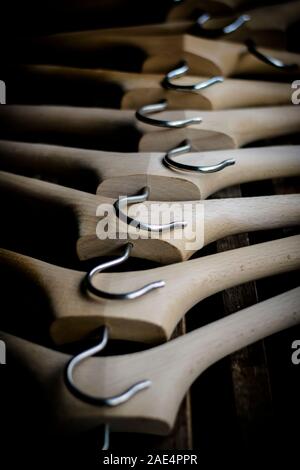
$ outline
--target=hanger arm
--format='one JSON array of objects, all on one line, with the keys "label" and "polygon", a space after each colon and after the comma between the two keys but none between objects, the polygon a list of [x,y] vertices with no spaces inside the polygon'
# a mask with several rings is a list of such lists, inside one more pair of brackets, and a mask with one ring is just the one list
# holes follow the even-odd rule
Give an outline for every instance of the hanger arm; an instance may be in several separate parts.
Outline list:
[{"label": "hanger arm", "polygon": [[[107,185],[114,187],[115,194],[111,197],[117,197],[121,194],[133,194],[145,186],[152,175],[157,177],[164,176],[177,180],[177,174],[165,168],[162,162],[163,153],[129,153],[107,152],[82,148],[51,145],[36,143],[0,140],[0,167],[2,171],[7,171],[30,177],[34,176],[38,173],[44,178],[51,181],[52,179],[60,181],[68,178],[68,185],[80,190],[83,183],[82,180],[86,174],[96,181],[96,188],[89,187],[88,192],[96,192],[97,186],[107,180]],[[128,176],[133,180],[140,179],[140,184],[132,189],[128,180]],[[154,196],[154,187],[150,195]],[[157,182],[155,190],[159,191]],[[127,182],[127,189],[123,189]],[[188,180],[186,186],[190,185]]]},{"label": "hanger arm", "polygon": [[[142,151],[163,151],[175,147],[187,137],[191,140],[195,149],[207,150],[221,148],[234,148],[257,140],[281,136],[298,132],[300,127],[300,114],[296,106],[265,107],[212,112],[201,111],[202,123],[181,129],[163,130],[158,127],[145,124],[135,123],[133,111],[43,106],[20,106],[8,105],[0,108],[0,137],[4,139],[27,140],[42,138],[44,142],[69,145],[108,150],[136,151],[138,147]],[[173,120],[199,117],[199,111],[166,111],[159,114],[159,118]]]},{"label": "hanger arm", "polygon": [[0,140],[0,169],[6,171],[32,177],[38,173],[45,179],[77,189],[117,199],[120,195],[135,194],[148,184],[150,188],[150,200],[188,200],[199,199],[200,194],[198,184],[195,184],[194,179],[186,176],[178,177],[177,173],[166,168],[162,163],[164,153],[128,153],[106,152],[70,147],[13,141]]},{"label": "hanger arm", "polygon": [[300,132],[300,113],[296,106],[291,105],[289,106],[260,108],[254,109],[236,110],[236,113],[230,115],[228,114],[231,124],[236,128],[235,137],[239,147],[240,146],[262,139],[273,138]]},{"label": "hanger arm", "polygon": [[262,197],[211,199],[204,202],[205,232],[205,244],[230,235],[268,229],[274,229],[282,227],[291,227],[296,225],[300,225],[300,195],[295,194],[293,195],[279,195]]},{"label": "hanger arm", "polygon": [[204,177],[198,176],[201,180],[201,198],[204,199],[218,191],[224,188],[238,184],[268,179],[294,177],[300,175],[300,146],[274,146],[218,151],[204,152],[201,154],[194,154],[186,155],[179,160],[188,164],[195,164],[201,160],[204,164],[214,164],[224,159],[233,158],[237,163],[224,171],[208,175]]},{"label": "hanger arm", "polygon": [[0,265],[8,265],[34,280],[43,290],[50,301],[53,320],[51,327],[51,335],[56,343],[61,344],[82,339],[104,324],[109,326],[111,337],[149,343],[164,341],[171,336],[177,323],[193,305],[207,297],[228,288],[265,277],[300,269],[299,236],[287,238],[204,257],[194,260],[169,266],[143,271],[132,272],[130,277],[125,273],[102,273],[95,276],[94,285],[98,288],[110,292],[125,292],[160,279],[165,281],[165,287],[132,301],[112,301],[87,295],[85,291],[80,289],[85,273],[56,266],[23,255],[0,249]]},{"label": "hanger arm", "polygon": [[[300,286],[289,291],[277,296],[249,307],[211,323],[171,342],[161,346],[161,350],[172,351],[173,361],[173,365],[181,367],[181,372],[186,376],[189,363],[197,364],[199,369],[192,372],[191,376],[194,376],[192,381],[206,368],[226,356],[253,343],[282,330],[292,327],[300,323]],[[185,354],[181,354],[183,350]]]},{"label": "hanger arm", "polygon": [[19,196],[22,201],[34,199],[37,205],[39,203],[44,204],[48,202],[55,203],[68,207],[78,213],[80,207],[85,207],[87,211],[87,215],[92,213],[94,216],[97,201],[101,202],[103,199],[94,196],[86,193],[37,179],[27,177],[1,171],[0,172],[1,191],[7,194],[14,194]]},{"label": "hanger arm", "polygon": [[[13,52],[15,58],[22,57],[21,63],[50,64],[54,62],[53,57],[55,57],[55,64],[77,67],[94,68],[98,67],[123,70],[127,67],[128,72],[128,61],[124,63],[124,56],[135,57],[135,70],[151,73],[164,73],[175,67],[181,59],[187,60],[190,65],[191,74],[208,76],[214,75],[233,76],[251,74],[257,75],[284,74],[282,70],[264,63],[249,53],[246,46],[242,43],[227,42],[222,40],[216,41],[197,37],[186,34],[160,35],[154,36],[127,34],[106,35],[98,30],[59,34],[42,37],[28,43],[23,42],[18,44]],[[300,55],[280,50],[263,48],[261,52],[269,56],[277,58],[287,64],[295,64],[300,67]],[[293,69],[292,74],[297,78],[298,71]]]},{"label": "hanger arm", "polygon": [[[129,216],[138,223],[148,225],[155,220],[164,220],[164,224],[181,221],[186,224],[185,228],[177,227],[171,235],[170,230],[163,231],[159,234],[152,231],[152,237],[144,239],[146,231],[140,233],[140,228],[131,227],[124,225],[128,232],[128,239],[133,241],[134,246],[133,255],[137,257],[161,260],[162,263],[189,259],[193,254],[211,242],[233,234],[295,226],[300,225],[300,195],[294,194],[262,197],[214,199],[196,202],[168,202],[161,203],[148,201],[143,203],[144,212],[139,205],[133,205],[132,210],[136,211]],[[156,248],[151,251],[151,238],[156,240]],[[173,250],[173,258],[167,255],[167,250]]]},{"label": "hanger arm", "polygon": [[185,173],[168,169],[162,164],[163,153],[152,154],[148,153],[130,154],[105,152],[59,146],[2,140],[0,144],[0,170],[12,172],[28,176],[34,176],[38,173],[48,179],[74,176],[73,186],[77,189],[81,189],[82,172],[90,172],[100,184],[97,191],[99,195],[116,198],[121,194],[134,194],[147,184],[150,188],[150,200],[191,200],[204,199],[223,188],[242,183],[273,178],[286,178],[300,175],[300,146],[295,145],[240,149],[191,153],[178,157],[178,161],[191,165],[212,165],[231,158],[237,163],[224,171],[211,174],[202,175],[195,173]]},{"label": "hanger arm", "polygon": [[[175,326],[182,317],[183,311],[187,311],[199,301],[223,290],[255,280],[282,273],[296,270],[300,268],[300,235],[290,237],[228,251],[165,267],[160,269],[165,271],[156,271],[156,276],[166,281],[166,286],[159,294],[160,305],[166,302],[164,314],[168,315],[168,338],[171,334]],[[168,306],[168,298],[176,299],[176,306],[172,301],[172,308]],[[164,311],[160,310],[160,316]],[[187,291],[189,295],[184,296]]]},{"label": "hanger arm", "polygon": [[8,105],[0,107],[0,137],[4,139],[34,141],[41,139],[43,142],[87,148],[120,150],[124,151],[137,150],[138,143],[141,133],[137,128],[133,112],[95,108],[82,108],[55,106]]},{"label": "hanger arm", "polygon": [[[204,220],[204,234],[206,243],[232,233],[299,224],[298,196],[274,196],[267,198],[247,199],[243,200],[205,201],[204,206],[204,219],[198,220],[197,209],[198,204],[201,215],[203,203],[175,203],[183,209],[180,220],[190,224],[198,221],[193,233],[197,235],[194,241],[190,242],[182,228],[174,230],[181,230],[181,236],[174,239],[170,238],[169,232],[159,234],[155,237],[145,238],[140,236],[137,240],[135,234],[137,229],[128,227],[123,221],[118,228],[115,223],[117,219],[112,206],[113,200],[107,199],[39,180],[3,172],[0,172],[1,191],[6,195],[12,194],[17,195],[23,203],[32,199],[38,205],[50,202],[70,208],[76,216],[79,230],[79,238],[77,242],[77,252],[80,259],[87,259],[115,252],[119,246],[124,244],[128,240],[132,240],[134,245],[133,256],[141,257],[166,263],[174,262],[189,258],[191,254],[203,247],[202,233]],[[100,238],[101,224],[107,225],[112,237]],[[162,208],[168,215],[172,215],[170,204],[164,203]],[[145,207],[150,207],[149,212],[157,207],[157,203],[146,202]],[[145,220],[140,217],[133,217],[139,221],[149,223],[148,215]],[[175,215],[174,220],[167,220],[166,224],[177,220]],[[108,218],[105,214],[108,209],[110,214]]]},{"label": "hanger arm", "polygon": [[[221,86],[214,86],[196,92],[188,93],[180,90],[180,85],[188,85],[207,81],[207,77],[202,77],[189,75],[173,81],[178,90],[164,90],[161,85],[164,75],[154,74],[129,73],[111,70],[89,69],[50,65],[24,65],[7,70],[7,74],[2,76],[10,90],[10,103],[61,105],[66,106],[71,103],[82,106],[91,104],[106,108],[137,109],[151,102],[167,99],[170,109],[228,109],[245,107],[289,104],[291,100],[291,84],[248,80],[225,79]],[[56,86],[55,97],[48,93],[48,87],[51,80],[55,80]],[[36,86],[37,80],[40,86],[40,93],[36,93]],[[78,87],[82,87],[79,95]],[[240,93],[235,93],[238,87]],[[22,79],[22,87],[19,86]]]},{"label": "hanger arm", "polygon": [[[242,310],[185,335],[160,347],[157,352],[153,350],[152,359],[150,351],[148,355],[161,374],[155,373],[161,394],[163,389],[171,403],[167,404],[163,396],[159,408],[161,413],[165,405],[166,409],[164,418],[168,421],[170,430],[173,428],[180,404],[186,392],[197,377],[209,367],[224,357],[266,337],[299,324],[300,320],[300,287],[292,290]],[[146,356],[144,359],[146,364]]]},{"label": "hanger arm", "polygon": [[[99,243],[96,233],[96,228],[98,220],[96,216],[97,209],[100,204],[105,205],[108,203],[111,205],[111,200],[98,196],[37,179],[17,175],[0,171],[0,186],[4,201],[6,197],[11,197],[13,194],[14,200],[19,200],[19,206],[26,210],[30,207],[30,203],[34,202],[35,207],[47,208],[47,204],[56,205],[61,208],[63,207],[70,211],[75,217],[78,228],[79,236],[83,237],[87,234],[93,234],[93,238]],[[37,230],[43,230],[38,224],[36,226]],[[105,246],[103,248],[103,253],[105,253]]]},{"label": "hanger arm", "polygon": [[[108,167],[113,164],[113,159],[124,156],[122,154],[83,149],[74,147],[69,147],[27,142],[0,140],[0,164],[1,170],[16,173],[21,175],[34,177],[37,173],[48,180],[66,178],[71,177],[74,184],[77,178],[78,184],[78,189],[80,189],[80,180],[83,175],[90,174],[100,183],[103,175]],[[72,176],[78,176],[73,180]]]},{"label": "hanger arm", "polygon": [[[205,296],[212,295],[212,294],[249,281],[299,268],[300,256],[300,235],[296,235],[289,237],[280,239],[234,250],[220,253],[206,257],[193,260],[188,262],[191,269],[187,271],[184,263],[174,265],[168,269],[174,268],[174,277],[177,276],[183,286],[186,281],[185,289],[197,275],[206,277],[210,280],[205,286]],[[198,286],[191,295],[197,295]]]}]

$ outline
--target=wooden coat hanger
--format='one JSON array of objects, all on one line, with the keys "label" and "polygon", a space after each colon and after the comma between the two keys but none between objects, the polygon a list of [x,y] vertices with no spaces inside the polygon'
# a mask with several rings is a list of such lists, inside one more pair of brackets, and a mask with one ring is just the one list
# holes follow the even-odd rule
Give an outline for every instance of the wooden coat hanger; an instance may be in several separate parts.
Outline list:
[{"label": "wooden coat hanger", "polygon": [[[270,276],[299,269],[300,265],[300,236],[290,237],[224,252],[168,266],[128,273],[97,273],[92,276],[92,286],[96,289],[101,289],[104,293],[102,297],[92,290],[87,282],[87,273],[63,268],[1,249],[0,254],[2,266],[9,266],[33,280],[46,294],[50,304],[53,321],[50,332],[55,342],[59,344],[80,340],[100,326],[109,326],[111,338],[153,343],[161,342],[170,338],[177,324],[190,309],[201,300],[225,289],[248,282]],[[128,299],[127,293],[142,290],[147,284],[148,292],[141,293],[134,298]],[[123,299],[105,298],[105,293],[118,294],[123,293]]]},{"label": "wooden coat hanger", "polygon": [[[261,6],[258,8],[248,10],[242,14],[246,15],[250,18],[242,27],[237,29],[230,34],[222,36],[222,39],[238,42],[247,40],[249,37],[261,46],[276,48],[285,48],[287,43],[288,28],[300,19],[300,1],[291,1],[275,5]],[[207,21],[207,30],[205,24],[203,33],[209,32],[209,28],[213,29],[222,27],[223,25],[230,24],[230,18],[225,22],[213,18]],[[235,18],[239,17],[236,14]]]},{"label": "wooden coat hanger", "polygon": [[246,8],[249,8],[249,5],[254,7],[264,5],[269,3],[268,1],[264,1],[252,0],[251,1],[245,0],[186,0],[180,3],[171,10],[169,12],[167,18],[168,21],[172,22],[184,19],[185,18],[187,19],[192,17],[195,11],[206,11],[213,14],[220,15],[227,15],[235,12],[242,11]]},{"label": "wooden coat hanger", "polygon": [[[161,103],[150,107],[158,112],[155,118],[146,117],[153,125],[146,124],[137,120],[133,111],[90,108],[43,106],[27,106],[9,105],[0,107],[0,137],[5,139],[34,141],[92,148],[99,148],[103,150],[128,151],[167,151],[181,144],[184,139],[189,139],[195,150],[204,150],[236,148],[258,140],[277,137],[299,132],[300,126],[300,113],[297,106],[266,107],[219,111],[169,111],[159,112],[166,108],[167,104]],[[138,115],[140,120],[142,114],[146,115],[146,108],[140,108]],[[172,125],[178,120],[178,125]]]},{"label": "wooden coat hanger", "polygon": [[[5,333],[1,333],[0,337],[4,340],[10,353],[34,378],[38,386],[49,401],[60,429],[69,432],[82,432],[98,426],[102,423],[107,423],[115,430],[129,432],[139,432],[163,435],[169,433],[173,428],[180,404],[187,391],[196,378],[210,366],[229,354],[276,332],[292,327],[300,322],[300,287],[235,313],[165,344],[146,351],[119,356],[91,358],[77,365],[74,381],[74,392],[65,374],[70,370],[70,356],[57,352]],[[97,347],[86,352],[87,358],[96,353]],[[97,349],[103,349],[106,337]],[[96,397],[108,397],[104,400],[99,398],[99,404]],[[124,390],[129,390],[128,395],[124,394]]]},{"label": "wooden coat hanger", "polygon": [[[201,109],[210,110],[240,108],[245,107],[291,104],[291,83],[281,83],[251,80],[225,79],[219,77],[223,82],[216,82],[213,86],[208,86],[211,80],[206,77],[192,76],[186,76],[173,79],[171,83],[172,89],[164,89],[161,85],[164,75],[131,73],[109,70],[79,68],[51,65],[24,65],[6,70],[2,77],[9,88],[10,98],[10,104],[21,104],[86,105],[112,108],[131,109],[136,109],[151,102],[156,102],[163,99],[168,100],[168,109]],[[181,88],[187,85],[190,86],[195,84],[195,89],[188,93]],[[196,90],[196,84],[207,85],[207,88]],[[37,82],[40,87],[37,91]],[[53,88],[53,93],[49,92]]]},{"label": "wooden coat hanger", "polygon": [[[113,200],[42,181],[0,171],[0,179],[3,196],[13,195],[20,200],[20,207],[26,207],[26,201],[45,208],[48,203],[68,208],[75,214],[78,227],[77,252],[79,259],[84,260],[111,254],[119,247],[129,241],[133,244],[132,255],[161,263],[173,263],[188,259],[205,245],[229,235],[267,229],[294,226],[300,224],[300,195],[292,195],[208,200],[198,201],[158,203],[154,201],[147,201],[146,191],[142,198],[128,200],[128,209],[122,209],[121,198],[118,202],[120,209],[116,205]],[[136,221],[137,226],[128,225],[127,215]],[[161,224],[174,224],[178,226],[173,230],[167,227],[163,229]]]},{"label": "wooden coat hanger", "polygon": [[[231,11],[223,16],[205,9],[204,4],[202,9],[197,7],[194,13],[186,20],[183,16],[166,23],[147,25],[128,26],[116,28],[109,28],[101,31],[103,35],[157,35],[190,34],[211,39],[216,39],[227,40],[237,42],[242,42],[249,38],[253,39],[259,45],[274,48],[285,49],[288,29],[293,23],[299,20],[300,16],[300,1],[291,1],[280,4],[270,5],[259,5],[259,7],[249,9],[238,12]],[[199,13],[203,11],[207,13]]]},{"label": "wooden coat hanger", "polygon": [[[121,195],[138,193],[143,187],[148,186],[149,190],[149,200],[166,201],[180,201],[205,199],[214,193],[224,188],[237,184],[268,179],[300,176],[300,146],[281,146],[214,151],[195,153],[189,153],[176,157],[176,161],[193,166],[201,165],[205,167],[218,164],[229,159],[234,160],[235,164],[217,172],[211,173],[192,172],[176,170],[167,167],[163,162],[165,154],[159,153],[142,153],[136,154],[114,153],[33,143],[6,141],[0,141],[0,166],[1,170],[32,177],[38,173],[45,179],[58,181],[72,187],[116,199]],[[94,183],[85,185],[91,176]]]},{"label": "wooden coat hanger", "polygon": [[[53,35],[36,39],[30,43],[19,44],[14,54],[14,62],[44,64],[66,65],[76,67],[104,68],[128,71],[140,71],[148,73],[165,73],[175,68],[180,61],[186,60],[189,65],[192,74],[203,76],[221,75],[226,77],[231,76],[269,75],[289,78],[293,76],[297,78],[300,65],[300,54],[269,48],[259,48],[259,52],[265,57],[275,58],[288,66],[294,64],[294,68],[285,68],[273,66],[260,59],[244,44],[218,40],[212,40],[193,36],[188,34],[162,35],[117,35],[105,34],[100,30],[95,30]],[[131,57],[131,61],[124,60],[126,56]]]},{"label": "wooden coat hanger", "polygon": [[[97,28],[103,28],[137,24],[157,23],[173,19],[187,17],[197,8],[216,14],[229,14],[237,8],[242,7],[245,0],[234,1],[230,0],[184,0],[184,2],[169,0],[153,0],[147,3],[136,0],[86,0],[82,1],[62,0],[54,1],[41,5],[35,0],[28,0],[24,6],[17,0],[11,0],[5,11],[6,21],[2,29],[10,33],[21,35],[41,35],[64,31]],[[259,3],[252,0],[251,5]],[[18,10],[18,17],[14,14]]]}]

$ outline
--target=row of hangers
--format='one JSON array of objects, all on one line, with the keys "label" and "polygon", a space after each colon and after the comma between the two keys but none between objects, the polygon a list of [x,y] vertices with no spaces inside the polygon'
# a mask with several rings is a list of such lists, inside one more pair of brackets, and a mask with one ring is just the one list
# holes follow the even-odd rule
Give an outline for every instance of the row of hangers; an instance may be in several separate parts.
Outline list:
[{"label": "row of hangers", "polygon": [[[122,251],[120,256],[96,265],[88,272],[73,270],[5,249],[0,250],[2,271],[21,273],[47,295],[51,308],[51,320],[39,321],[58,345],[84,340],[89,334],[98,341],[95,346],[73,357],[6,333],[0,336],[49,396],[58,422],[70,431],[91,429],[103,423],[115,430],[164,434],[172,430],[180,403],[191,384],[206,368],[224,356],[266,336],[299,323],[299,289],[295,289],[224,318],[177,339],[135,354],[87,359],[103,350],[109,338],[145,342],[153,345],[169,340],[178,322],[192,306],[211,295],[239,284],[299,269],[299,235],[186,261],[208,243],[229,235],[259,230],[299,225],[299,196],[295,194],[264,197],[225,199],[206,199],[217,191],[230,185],[276,177],[299,176],[299,146],[289,145],[242,149],[243,145],[296,133],[300,125],[299,108],[290,105],[290,84],[259,80],[266,77],[281,81],[298,77],[300,54],[279,49],[287,28],[300,12],[299,2],[250,10],[234,16],[230,21],[213,17],[213,9],[228,13],[228,8],[241,7],[242,1],[225,0],[205,3],[211,6],[210,14],[201,14],[196,22],[187,20],[159,25],[70,32],[31,38],[16,44],[13,63],[7,62],[5,72],[9,84],[12,79],[12,104],[0,107],[0,175],[2,198],[14,198],[22,212],[39,205],[46,212],[49,204],[68,208],[75,216],[79,233],[74,248],[82,261]],[[131,273],[102,273],[106,269],[122,263],[131,255],[169,265]],[[108,104],[115,91],[119,90],[115,109],[90,107],[88,93],[84,87],[65,95],[70,78],[77,84],[93,83],[98,89],[99,101]],[[185,217],[149,226],[149,214],[158,201],[166,201],[160,216],[168,215],[174,201]],[[97,208],[103,204],[115,209],[105,221],[118,236],[101,240],[103,214],[97,214]],[[189,9],[202,3],[188,0],[173,7],[170,18],[184,18]],[[59,101],[47,102],[47,83],[58,82]],[[31,85],[29,95],[13,87],[16,73]],[[181,235],[190,223],[194,249],[186,249],[187,238]],[[42,94],[34,105],[34,88],[37,83],[42,85]],[[145,218],[139,212],[141,203],[150,210]],[[152,232],[153,238],[141,238],[142,231]],[[272,34],[265,31],[265,14]],[[14,233],[17,241],[23,235]],[[182,210],[188,202],[188,212]]]}]

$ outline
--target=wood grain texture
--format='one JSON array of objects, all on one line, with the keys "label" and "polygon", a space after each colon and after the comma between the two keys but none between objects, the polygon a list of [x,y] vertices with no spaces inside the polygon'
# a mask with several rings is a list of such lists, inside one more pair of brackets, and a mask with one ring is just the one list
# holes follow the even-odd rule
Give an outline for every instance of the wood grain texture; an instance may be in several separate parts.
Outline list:
[{"label": "wood grain texture", "polygon": [[219,172],[209,174],[193,173],[177,171],[166,168],[163,162],[164,153],[134,153],[130,154],[98,151],[34,143],[6,141],[1,140],[0,145],[0,166],[1,170],[28,176],[40,175],[44,179],[51,181],[57,181],[63,185],[90,192],[96,192],[100,195],[112,198],[117,198],[121,195],[138,193],[146,185],[149,189],[149,200],[180,201],[204,199],[223,188],[238,184],[275,178],[295,177],[300,175],[300,145],[289,145],[190,153],[177,157],[176,161],[192,165],[207,165],[216,164],[226,159],[233,159],[235,164]]},{"label": "wood grain texture", "polygon": [[[164,76],[160,74],[148,74],[132,73],[110,70],[80,68],[52,65],[24,65],[19,67],[15,66],[1,74],[9,89],[8,103],[13,104],[40,104],[84,106],[129,109],[135,110],[144,105],[164,99],[168,100],[168,109],[195,109],[212,110],[248,107],[286,105],[291,103],[291,88],[289,83],[264,82],[253,80],[225,79],[223,83],[216,84],[208,88],[190,93],[163,89],[161,83]],[[174,84],[179,86],[202,82],[206,81],[208,77],[189,75],[173,80]]]},{"label": "wood grain texture", "polygon": [[[157,434],[167,434],[172,430],[180,404],[190,385],[205,369],[225,356],[245,346],[274,333],[295,325],[300,322],[299,299],[299,288],[243,310],[156,348],[136,354],[91,359],[76,370],[76,379],[82,389],[93,396],[109,396],[127,388],[133,383],[146,378],[151,381],[151,386],[136,395],[130,400],[118,407],[111,408],[88,405],[74,397],[66,388],[62,380],[62,374],[69,356],[48,349],[1,332],[1,337],[5,340],[12,353],[35,377],[42,390],[46,390],[51,402],[55,396],[55,416],[62,426],[74,431],[92,428],[103,422],[109,422],[114,428],[127,431],[136,430]],[[105,373],[105,380],[100,381],[94,378]]]},{"label": "wood grain texture", "polygon": [[[206,2],[202,10],[211,13],[211,18],[203,28],[209,31],[210,29],[221,28],[230,24],[242,13],[249,16],[250,20],[237,30],[227,35],[226,34],[219,36],[222,41],[242,42],[251,37],[257,44],[269,47],[284,49],[286,48],[288,29],[300,16],[300,5],[299,1],[291,1],[280,4],[270,5],[259,4],[255,8],[255,2],[248,3],[247,8],[233,16],[232,13],[228,15],[229,11],[223,17],[211,10],[211,2]],[[164,35],[190,33],[201,37],[201,32],[197,25],[196,20],[190,20],[196,17],[195,12],[192,12],[191,16],[184,20],[184,16],[176,18],[176,13],[182,9],[186,9],[189,2],[185,2],[185,6],[181,5],[171,11],[169,15],[173,15],[173,21],[159,24],[131,26],[102,30],[102,35],[122,35],[126,34],[137,35]],[[194,5],[195,10],[200,11],[199,3]],[[269,18],[266,26],[265,18]]]},{"label": "wood grain texture", "polygon": [[177,324],[190,309],[201,300],[225,289],[258,279],[299,269],[300,258],[299,247],[300,235],[212,255],[169,266],[131,272],[130,278],[126,273],[100,273],[93,279],[93,284],[100,289],[112,292],[126,292],[140,287],[151,282],[161,280],[165,281],[165,286],[134,300],[126,301],[89,298],[81,286],[85,273],[59,267],[31,258],[1,250],[2,262],[23,273],[38,284],[49,300],[51,307],[52,322],[51,333],[56,342],[61,343],[79,340],[103,324],[109,326],[113,338],[127,339],[144,342],[158,342],[163,341],[171,336]]},{"label": "wood grain texture", "polygon": [[[272,415],[272,399],[268,366],[266,360],[265,343],[261,341],[239,351],[230,356],[230,361],[236,414],[240,431],[241,430],[243,443],[247,445],[251,434],[252,423],[256,423],[261,422],[263,427]],[[251,305],[255,304],[259,301],[255,282],[251,282],[241,286],[237,286],[223,292],[224,310],[225,315],[229,315],[241,308],[245,308]],[[245,246],[249,246],[249,237],[246,233],[237,237],[229,237],[217,242],[217,248],[218,252],[235,249]],[[239,197],[242,195],[239,187],[233,188],[221,191],[218,195],[220,197]]]},{"label": "wood grain texture", "polygon": [[[220,40],[216,41],[197,37],[188,34],[178,35],[160,35],[155,36],[137,35],[105,35],[101,30],[79,32],[53,35],[38,40],[34,45],[37,52],[43,50],[43,54],[23,51],[25,55],[24,59],[32,63],[59,63],[64,65],[101,67],[106,61],[109,68],[124,69],[120,54],[123,47],[124,53],[128,48],[140,62],[140,70],[144,72],[160,73],[168,71],[176,66],[180,60],[187,60],[192,73],[205,76],[216,75],[228,76],[254,74],[279,76],[285,73],[287,78],[292,72],[286,73],[281,70],[264,63],[253,56],[242,43],[227,42]],[[300,64],[300,58],[299,54],[268,48],[262,48],[261,52],[266,55],[276,57],[286,63]],[[104,59],[110,55],[110,60]],[[292,75],[296,77],[295,71]]]},{"label": "wood grain texture", "polygon": [[[300,195],[292,195],[231,199],[179,202],[166,202],[162,203],[151,201],[133,205],[125,209],[121,209],[123,216],[127,214],[138,223],[153,224],[157,227],[162,223],[169,224],[174,222],[185,223],[187,226],[163,231],[153,230],[149,232],[120,219],[113,206],[114,200],[86,193],[39,180],[0,171],[0,179],[3,195],[18,197],[21,205],[26,208],[26,201],[31,202],[45,210],[50,203],[67,208],[76,217],[78,228],[78,237],[76,248],[79,259],[84,260],[114,253],[120,246],[124,246],[129,241],[133,242],[132,256],[151,260],[166,264],[189,259],[196,252],[215,240],[238,233],[299,225],[300,219]],[[35,228],[40,231],[38,223]]]},{"label": "wood grain texture", "polygon": [[164,129],[154,125],[144,124],[136,120],[133,112],[128,110],[114,110],[91,108],[44,106],[9,105],[0,107],[0,138],[7,140],[35,141],[81,147],[120,151],[167,151],[179,145],[186,139],[190,140],[194,150],[211,150],[235,148],[263,139],[279,137],[299,132],[300,126],[300,113],[297,106],[264,107],[217,111],[165,111],[154,115],[153,119],[171,120],[195,118],[201,116],[203,122],[178,129]]}]

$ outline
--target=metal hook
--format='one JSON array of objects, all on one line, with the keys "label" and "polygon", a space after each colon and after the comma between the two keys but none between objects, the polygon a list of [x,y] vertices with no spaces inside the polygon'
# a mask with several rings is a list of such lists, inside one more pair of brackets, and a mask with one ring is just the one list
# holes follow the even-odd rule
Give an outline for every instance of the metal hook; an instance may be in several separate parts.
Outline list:
[{"label": "metal hook", "polygon": [[177,85],[172,83],[171,80],[178,78],[188,72],[189,68],[188,64],[184,60],[177,65],[176,69],[172,70],[168,73],[166,75],[162,81],[162,85],[165,89],[169,89],[179,91],[197,91],[205,89],[217,83],[220,83],[224,81],[224,78],[221,76],[216,76],[209,79],[205,81],[196,83],[191,85]]},{"label": "metal hook", "polygon": [[208,166],[198,166],[188,165],[173,161],[173,157],[180,155],[184,153],[191,152],[192,148],[190,141],[184,140],[181,145],[167,152],[164,157],[163,162],[169,167],[173,169],[178,170],[189,172],[211,173],[219,171],[227,167],[235,164],[235,160],[229,159],[223,161],[217,164]]},{"label": "metal hook", "polygon": [[[136,383],[123,392],[118,395],[105,398],[93,396],[86,393],[79,389],[74,382],[73,373],[74,369],[84,360],[95,355],[104,349],[108,341],[108,327],[101,327],[102,333],[101,341],[95,346],[75,356],[67,363],[64,375],[65,383],[69,391],[77,398],[89,404],[100,406],[105,406],[114,407],[126,402],[139,392],[151,386],[151,381],[147,380],[143,380]],[[107,444],[107,427],[106,429],[105,444]]]},{"label": "metal hook", "polygon": [[183,221],[178,222],[174,222],[167,224],[157,225],[140,222],[130,217],[122,212],[122,209],[128,205],[128,204],[144,202],[148,199],[149,195],[149,187],[143,187],[139,195],[129,196],[125,196],[120,198],[114,203],[114,207],[116,212],[117,217],[128,225],[132,225],[136,228],[148,231],[159,232],[168,231],[172,230],[186,227],[187,223]]},{"label": "metal hook", "polygon": [[266,55],[258,51],[256,47],[255,42],[251,39],[247,39],[245,43],[248,49],[248,52],[255,56],[256,58],[265,63],[279,69],[286,70],[297,70],[299,65],[295,64],[286,64],[284,63],[280,60],[276,58],[269,56]]},{"label": "metal hook", "polygon": [[109,261],[103,263],[97,266],[87,273],[84,279],[84,284],[87,290],[95,296],[112,300],[131,300],[142,296],[155,289],[160,288],[165,286],[165,282],[160,280],[148,284],[136,290],[124,293],[111,293],[101,290],[94,286],[93,281],[94,276],[98,274],[104,270],[110,267],[118,265],[122,263],[129,258],[133,245],[130,243],[128,243],[125,248],[124,253],[119,257]]},{"label": "metal hook", "polygon": [[247,22],[252,18],[246,14],[241,15],[228,25],[222,28],[207,29],[202,26],[208,22],[208,21],[212,19],[211,15],[208,13],[204,13],[196,20],[197,30],[200,32],[201,36],[204,36],[208,38],[216,38],[225,35],[231,34],[239,29]]},{"label": "metal hook", "polygon": [[110,428],[108,424],[105,424],[104,426],[104,430],[103,437],[104,437],[103,441],[103,445],[101,449],[102,450],[108,450],[110,446]]},{"label": "metal hook", "polygon": [[153,119],[146,116],[156,112],[164,111],[167,107],[167,100],[163,100],[158,103],[143,106],[138,110],[137,110],[135,115],[138,120],[147,124],[167,128],[181,128],[189,126],[194,124],[198,124],[202,122],[202,118],[198,117],[182,120],[177,120],[171,121],[165,120]]}]

